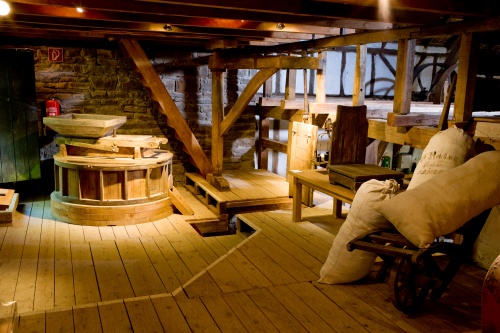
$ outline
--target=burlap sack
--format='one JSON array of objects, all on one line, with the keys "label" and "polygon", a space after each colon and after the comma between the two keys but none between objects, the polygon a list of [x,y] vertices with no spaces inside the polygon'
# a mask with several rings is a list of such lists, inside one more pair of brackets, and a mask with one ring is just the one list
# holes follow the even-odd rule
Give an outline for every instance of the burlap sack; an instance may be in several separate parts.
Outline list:
[{"label": "burlap sack", "polygon": [[498,172],[500,165],[500,151],[490,151],[478,155],[462,165],[437,175],[430,180],[409,191],[400,194],[390,200],[375,203],[371,206],[386,217],[396,228],[399,232],[415,245],[424,248],[428,247],[436,238],[453,232],[465,223],[485,210],[500,205],[500,176]]},{"label": "burlap sack", "polygon": [[346,220],[342,225],[337,236],[335,238],[327,259],[320,272],[320,278],[319,282],[329,284],[349,283],[360,279],[366,276],[370,271],[371,267],[375,260],[377,254],[359,250],[348,251],[346,245],[354,238],[378,229],[392,229],[393,227],[382,215],[371,208],[371,204],[380,201],[386,200],[395,195],[399,189],[397,182],[393,180],[380,181],[376,180],[371,180],[364,183],[359,189],[354,199]]},{"label": "burlap sack", "polygon": [[430,179],[436,175],[453,168],[461,165],[473,156],[474,150],[474,142],[464,131],[453,126],[452,128],[439,132],[433,136],[426,147],[418,164],[415,170],[411,181],[407,190],[414,188]]}]

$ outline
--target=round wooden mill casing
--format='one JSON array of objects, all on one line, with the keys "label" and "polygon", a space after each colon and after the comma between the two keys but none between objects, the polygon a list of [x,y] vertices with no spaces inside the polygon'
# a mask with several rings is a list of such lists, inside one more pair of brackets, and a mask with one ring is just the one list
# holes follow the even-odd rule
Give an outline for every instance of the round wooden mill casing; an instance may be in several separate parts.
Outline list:
[{"label": "round wooden mill casing", "polygon": [[154,221],[173,214],[169,190],[172,186],[172,155],[169,151],[155,150],[152,156],[139,159],[119,159],[93,158],[77,156],[69,156],[63,157],[58,154],[54,155],[55,167],[55,190],[51,195],[52,216],[58,220],[74,224],[98,226],[127,225]]}]

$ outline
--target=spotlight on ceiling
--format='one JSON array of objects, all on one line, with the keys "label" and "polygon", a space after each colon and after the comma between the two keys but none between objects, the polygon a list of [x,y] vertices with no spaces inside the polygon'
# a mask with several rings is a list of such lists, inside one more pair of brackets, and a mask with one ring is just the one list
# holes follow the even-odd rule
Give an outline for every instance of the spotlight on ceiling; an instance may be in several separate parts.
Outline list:
[{"label": "spotlight on ceiling", "polygon": [[83,13],[84,10],[80,7],[77,7],[76,9],[79,13]]},{"label": "spotlight on ceiling", "polygon": [[5,15],[9,14],[10,10],[10,7],[8,3],[4,1],[0,1],[0,15],[4,16]]},{"label": "spotlight on ceiling", "polygon": [[162,28],[167,31],[172,31],[172,28],[170,24],[167,24]]},{"label": "spotlight on ceiling", "polygon": [[277,23],[276,28],[278,30],[283,30],[285,28],[285,24],[283,23]]}]

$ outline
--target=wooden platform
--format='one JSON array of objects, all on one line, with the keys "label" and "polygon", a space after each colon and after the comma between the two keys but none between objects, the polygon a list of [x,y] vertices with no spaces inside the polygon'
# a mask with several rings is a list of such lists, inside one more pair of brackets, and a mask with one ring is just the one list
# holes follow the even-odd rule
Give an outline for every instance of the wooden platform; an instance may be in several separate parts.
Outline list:
[{"label": "wooden platform", "polygon": [[[16,299],[19,303],[21,332],[267,332],[480,332],[480,292],[486,271],[469,265],[463,266],[451,285],[451,289],[437,302],[427,299],[422,312],[412,316],[403,315],[390,303],[387,285],[379,283],[372,276],[356,284],[332,286],[315,283],[335,236],[307,221],[291,223],[291,210],[238,215],[241,220],[256,231],[247,238],[245,234],[201,238],[179,215],[172,215],[161,221],[134,226],[112,227],[96,227],[71,225],[55,221],[51,218],[48,198],[38,198],[29,202],[21,202],[13,226],[0,228],[0,293],[6,301]],[[321,219],[324,223],[339,227],[343,221],[325,213],[329,208],[307,208],[303,213],[305,220]]]},{"label": "wooden platform", "polygon": [[234,215],[239,213],[292,208],[293,199],[289,198],[288,191],[289,185],[284,178],[266,170],[257,169],[259,170],[233,170],[225,171],[223,176],[229,183],[231,190],[222,192],[218,190],[207,182],[204,178],[197,174],[193,173],[186,173],[186,188],[198,198],[198,200],[208,206],[221,219],[226,219],[228,215]]}]

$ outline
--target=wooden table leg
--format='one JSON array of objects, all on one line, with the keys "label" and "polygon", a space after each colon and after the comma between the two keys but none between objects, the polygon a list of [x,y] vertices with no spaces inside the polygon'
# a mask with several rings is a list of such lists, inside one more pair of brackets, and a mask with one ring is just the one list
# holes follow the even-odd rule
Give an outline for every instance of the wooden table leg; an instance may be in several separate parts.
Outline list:
[{"label": "wooden table leg", "polygon": [[333,213],[335,217],[336,218],[342,218],[342,201],[338,199],[334,198],[333,205]]},{"label": "wooden table leg", "polygon": [[299,182],[297,178],[293,177],[293,206],[292,221],[295,222],[300,222],[301,220],[302,197],[302,184],[300,183]]}]

